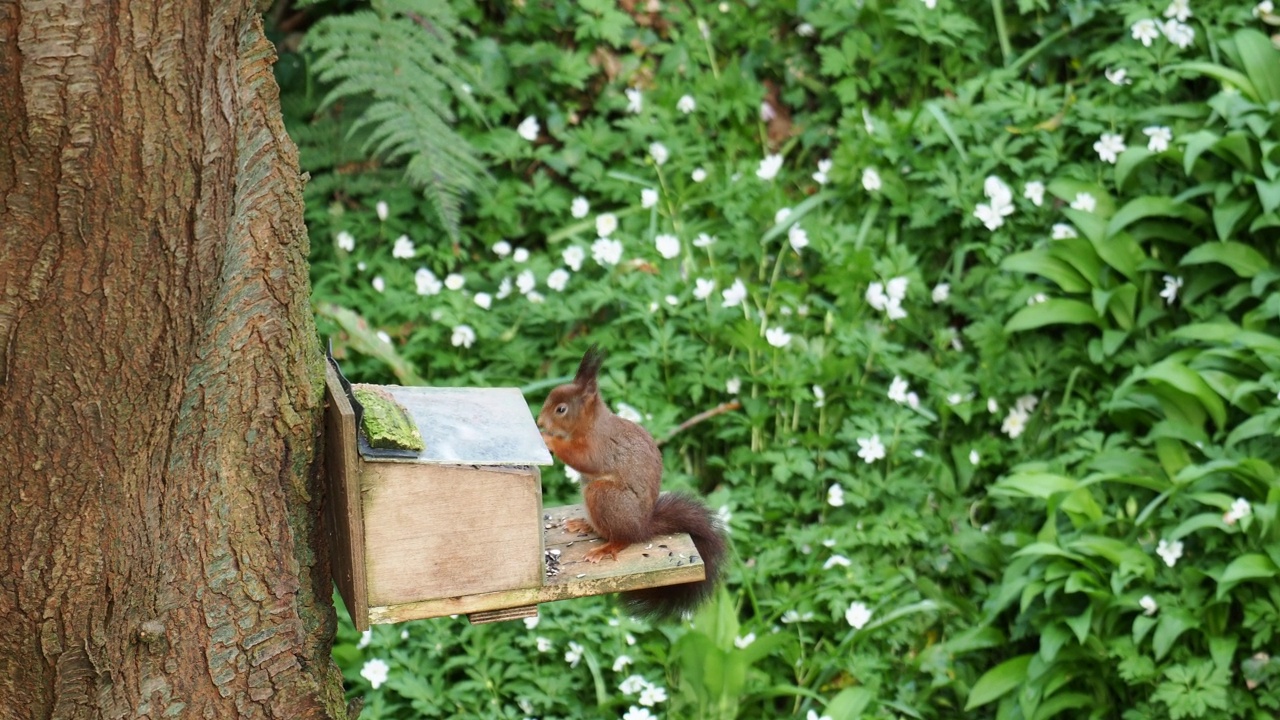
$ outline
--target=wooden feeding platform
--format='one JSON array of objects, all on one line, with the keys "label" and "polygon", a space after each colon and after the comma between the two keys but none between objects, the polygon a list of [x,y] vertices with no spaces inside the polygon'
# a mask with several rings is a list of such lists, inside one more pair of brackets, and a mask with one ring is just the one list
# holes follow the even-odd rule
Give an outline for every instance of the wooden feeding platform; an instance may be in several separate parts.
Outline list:
[{"label": "wooden feeding platform", "polygon": [[[536,616],[538,603],[704,580],[705,568],[688,535],[659,536],[621,551],[617,559],[588,564],[583,556],[602,540],[591,534],[566,533],[563,520],[586,517],[581,504],[543,509],[539,467],[552,462],[521,393],[515,388],[439,388],[348,385],[330,358],[326,386],[326,459],[329,494],[326,505],[334,577],[356,627],[465,613],[473,623]],[[421,438],[416,447],[374,448],[358,418],[366,412],[357,395],[378,406],[369,393],[393,400],[411,420]]]}]

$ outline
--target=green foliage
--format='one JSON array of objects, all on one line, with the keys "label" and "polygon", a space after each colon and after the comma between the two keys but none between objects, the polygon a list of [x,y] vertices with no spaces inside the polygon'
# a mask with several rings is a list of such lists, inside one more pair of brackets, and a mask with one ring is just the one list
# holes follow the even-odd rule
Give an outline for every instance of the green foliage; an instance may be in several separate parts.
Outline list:
[{"label": "green foliage", "polygon": [[457,237],[463,195],[477,190],[486,170],[469,142],[453,129],[457,116],[451,104],[457,102],[480,114],[474,94],[485,88],[475,70],[457,53],[457,40],[472,37],[469,29],[461,24],[448,4],[431,0],[375,0],[369,9],[323,17],[308,32],[302,49],[312,54],[310,72],[329,87],[316,112],[348,99],[370,99],[350,125],[348,137],[364,132],[363,151],[393,163],[404,162],[404,179],[423,193],[450,235]]},{"label": "green foliage", "polygon": [[[480,150],[493,183],[463,203],[459,237],[443,242],[399,178],[351,159],[336,137],[372,132],[335,105],[319,115],[307,75],[282,76],[286,109],[312,181],[307,190],[318,319],[351,377],[366,381],[523,387],[533,409],[594,341],[611,351],[600,381],[605,400],[665,440],[666,486],[699,489],[728,520],[735,551],[725,591],[690,624],[654,626],[623,617],[603,598],[551,604],[536,627],[470,627],[443,619],[375,629],[367,646],[344,624],[334,654],[369,717],[642,717],[1021,718],[1272,717],[1280,706],[1280,660],[1269,657],[1280,616],[1279,478],[1280,312],[1276,243],[1280,233],[1280,57],[1248,6],[1222,1],[1174,2],[900,2],[694,5],[550,1],[503,6],[460,2],[451,8],[476,38],[457,51],[487,82],[475,116],[453,117],[455,133]],[[546,503],[572,502],[577,491],[558,467],[543,473]]]}]

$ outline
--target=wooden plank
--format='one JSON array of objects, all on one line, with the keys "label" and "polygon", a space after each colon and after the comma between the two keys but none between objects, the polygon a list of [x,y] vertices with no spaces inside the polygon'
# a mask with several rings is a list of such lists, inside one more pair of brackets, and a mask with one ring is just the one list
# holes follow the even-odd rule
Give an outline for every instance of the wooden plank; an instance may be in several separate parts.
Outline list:
[{"label": "wooden plank", "polygon": [[356,628],[363,631],[369,629],[367,583],[364,562],[364,526],[359,488],[359,462],[356,452],[356,434],[354,413],[332,365],[326,361],[325,459],[328,496],[325,503],[332,574]]},{"label": "wooden plank", "polygon": [[486,467],[375,462],[363,462],[362,483],[369,604],[383,606],[461,595],[472,595],[516,588],[536,588],[542,584],[543,560],[539,471],[536,467]]},{"label": "wooden plank", "polygon": [[541,587],[515,589],[413,602],[395,605],[380,605],[369,608],[370,619],[374,624],[491,611],[587,596],[700,581],[705,579],[705,568],[689,536],[684,534],[656,536],[650,542],[635,544],[620,552],[617,561],[606,559],[599,563],[587,563],[584,559],[586,552],[603,541],[594,535],[578,535],[565,532],[563,526],[564,519],[585,517],[581,504],[546,509],[542,514],[544,541],[547,554],[559,550],[559,573],[545,578]]},{"label": "wooden plank", "polygon": [[490,611],[477,612],[468,614],[468,620],[472,625],[515,620],[538,617],[538,605],[533,605]]}]

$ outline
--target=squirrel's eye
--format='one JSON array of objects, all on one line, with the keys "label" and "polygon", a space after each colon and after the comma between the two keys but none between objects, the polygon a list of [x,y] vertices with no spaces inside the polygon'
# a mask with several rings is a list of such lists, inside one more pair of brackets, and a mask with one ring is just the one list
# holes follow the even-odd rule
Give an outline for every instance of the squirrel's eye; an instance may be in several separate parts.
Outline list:
[{"label": "squirrel's eye", "polygon": [[568,409],[567,404],[562,403],[557,406],[555,410],[556,414],[562,415],[566,413]]}]

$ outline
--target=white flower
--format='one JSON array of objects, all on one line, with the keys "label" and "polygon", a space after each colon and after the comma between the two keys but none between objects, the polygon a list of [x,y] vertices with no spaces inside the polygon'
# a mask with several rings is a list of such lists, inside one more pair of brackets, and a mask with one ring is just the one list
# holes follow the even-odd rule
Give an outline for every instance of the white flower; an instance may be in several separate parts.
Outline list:
[{"label": "white flower", "polygon": [[674,295],[669,295],[664,296],[664,301],[671,306],[675,306],[679,304],[679,299]]},{"label": "white flower", "polygon": [[806,612],[802,613],[796,610],[793,609],[785,611],[780,621],[785,624],[792,624],[798,622],[803,622],[812,620],[814,616],[812,612]]},{"label": "white flower", "polygon": [[885,285],[888,298],[891,304],[895,302],[901,302],[905,297],[907,288],[909,284],[909,278],[902,276],[891,278]]},{"label": "white flower", "polygon": [[347,252],[353,252],[355,245],[355,237],[349,232],[344,230],[338,233],[336,239],[338,247]]},{"label": "white flower", "polygon": [[815,31],[814,26],[806,22],[798,25],[796,29],[797,34],[802,37],[810,37],[814,35]]},{"label": "white flower", "polygon": [[723,307],[734,307],[742,303],[747,297],[747,290],[743,282],[737,278],[729,288],[722,291],[723,301]]},{"label": "white flower", "polygon": [[745,636],[736,637],[734,641],[735,646],[740,649],[744,649],[752,644],[756,640],[756,636],[754,632],[750,632]]},{"label": "white flower", "polygon": [[1103,133],[1099,140],[1094,143],[1093,148],[1099,155],[1100,159],[1108,163],[1115,164],[1118,158],[1118,154],[1124,152],[1126,148],[1123,136],[1117,134]]},{"label": "white flower", "polygon": [[1002,424],[1001,431],[1007,434],[1011,439],[1015,439],[1020,436],[1025,429],[1028,416],[1021,408],[1013,408],[1009,413],[1004,420]]},{"label": "white flower", "polygon": [[760,179],[768,181],[773,180],[781,168],[783,161],[783,156],[779,154],[769,154],[761,162],[756,174]]},{"label": "white flower", "polygon": [[1043,293],[1035,293],[1027,299],[1027,305],[1033,305],[1043,303],[1047,301],[1047,296]]},{"label": "white flower", "polygon": [[984,195],[996,204],[1003,206],[1012,204],[1012,190],[1000,177],[992,175],[987,177],[984,181]]},{"label": "white flower", "polygon": [[566,265],[576,272],[580,271],[582,263],[585,258],[585,252],[580,246],[571,246],[563,251],[562,257]]},{"label": "white flower", "polygon": [[516,284],[517,288],[522,295],[526,295],[536,288],[537,283],[536,278],[532,270],[524,270],[516,277]]},{"label": "white flower", "polygon": [[1166,300],[1167,305],[1172,305],[1177,299],[1178,293],[1183,284],[1183,278],[1169,275],[1163,275],[1164,287],[1159,296]]},{"label": "white flower", "polygon": [[564,660],[572,666],[570,667],[575,667],[581,659],[584,650],[583,646],[576,642],[571,641],[568,643],[569,649],[564,655]]},{"label": "white flower", "polygon": [[571,467],[566,465],[564,468],[566,478],[572,482],[579,482],[582,477],[580,472]]},{"label": "white flower", "polygon": [[1149,137],[1148,150],[1152,152],[1159,153],[1166,151],[1173,137],[1171,129],[1164,126],[1150,126],[1143,129],[1143,133]]},{"label": "white flower", "polygon": [[1068,239],[1078,237],[1078,234],[1072,225],[1063,223],[1057,223],[1052,226],[1051,233],[1052,239]]},{"label": "white flower", "polygon": [[1183,555],[1183,544],[1179,541],[1174,541],[1171,543],[1161,538],[1158,543],[1156,553],[1169,567],[1174,567],[1177,561]]},{"label": "white flower", "polygon": [[570,273],[562,268],[558,268],[550,273],[547,278],[546,283],[549,288],[558,292],[562,292],[570,278]]},{"label": "white flower", "polygon": [[838,484],[832,484],[828,491],[827,500],[828,504],[834,507],[840,507],[844,505],[844,492],[842,487]]},{"label": "white flower", "polygon": [[1133,38],[1141,41],[1144,46],[1150,47],[1155,39],[1159,37],[1160,33],[1159,27],[1154,19],[1140,19],[1131,26],[1131,33]]},{"label": "white flower", "polygon": [[695,247],[705,248],[715,243],[716,238],[706,233],[700,233],[693,242]]},{"label": "white flower", "polygon": [[588,200],[584,197],[578,196],[571,203],[571,216],[578,219],[584,218],[589,213],[590,207]]},{"label": "white flower", "polygon": [[516,248],[513,253],[512,259],[513,257],[514,262],[522,264],[529,259],[529,251],[524,248]]},{"label": "white flower", "polygon": [[622,243],[616,240],[604,238],[600,238],[592,243],[592,254],[593,258],[598,264],[612,266],[617,265],[622,256],[623,248]]},{"label": "white flower", "polygon": [[809,246],[809,240],[806,231],[798,225],[793,225],[788,232],[788,240],[791,247],[798,253],[805,247]]},{"label": "white flower", "polygon": [[846,621],[853,627],[858,630],[862,629],[870,620],[872,613],[870,609],[862,602],[853,602],[845,614]]},{"label": "white flower", "polygon": [[882,180],[877,170],[873,168],[866,168],[863,172],[861,178],[862,187],[869,192],[874,192],[879,191],[882,187]]},{"label": "white flower", "polygon": [[877,434],[873,434],[870,438],[857,438],[856,440],[860,448],[857,455],[869,464],[886,457],[886,449]]},{"label": "white flower", "polygon": [[627,632],[624,637],[625,642],[629,646],[634,646],[636,641],[633,635]]},{"label": "white flower", "polygon": [[451,273],[446,276],[444,283],[445,287],[454,291],[460,290],[465,285],[465,279],[462,275],[455,273]]},{"label": "white flower", "polygon": [[776,113],[771,105],[766,101],[762,101],[759,112],[761,122],[769,122],[776,118]]},{"label": "white flower", "polygon": [[543,653],[549,652],[554,646],[552,641],[547,638],[540,636],[536,638],[536,645],[538,652]]},{"label": "white flower", "polygon": [[657,190],[650,188],[645,188],[641,190],[641,200],[642,208],[651,208],[657,203],[659,196]]},{"label": "white flower", "polygon": [[618,402],[616,412],[617,416],[621,418],[638,424],[643,421],[643,416],[636,408],[624,402]]},{"label": "white flower", "polygon": [[372,637],[372,630],[364,630],[361,635],[361,637],[356,646],[357,649],[363,649],[370,644]]},{"label": "white flower", "polygon": [[954,393],[947,395],[946,400],[947,404],[953,406],[958,405],[964,401],[964,396],[959,393]]},{"label": "white flower", "polygon": [[1087,192],[1078,192],[1070,206],[1073,210],[1074,209],[1092,213],[1096,208],[1097,202],[1095,197],[1091,194]]},{"label": "white flower", "polygon": [[937,0],[921,0],[926,5],[927,9],[931,10],[936,9]]},{"label": "white flower", "polygon": [[612,668],[614,672],[620,672],[633,662],[631,658],[624,654],[617,657],[614,662]]},{"label": "white flower", "polygon": [[895,376],[891,382],[887,397],[891,400],[899,404],[903,404],[907,402],[907,394],[909,387],[908,382],[899,376]]},{"label": "white flower", "polygon": [[619,686],[619,690],[626,695],[631,695],[639,692],[650,685],[646,679],[639,675],[634,674],[627,677]]},{"label": "white flower", "polygon": [[1039,181],[1031,181],[1024,184],[1024,198],[1029,199],[1034,205],[1038,207],[1042,206],[1045,190],[1045,186],[1043,182]]},{"label": "white flower", "polygon": [[984,195],[989,199],[989,203],[977,205],[973,214],[986,226],[988,230],[994,231],[1004,224],[1004,218],[1014,212],[1011,189],[998,176],[988,176],[984,182]]},{"label": "white flower", "polygon": [[373,689],[377,689],[387,680],[389,668],[388,664],[383,660],[376,657],[365,662],[361,670],[360,675],[364,678],[369,681]]},{"label": "white flower", "polygon": [[661,142],[653,142],[649,147],[649,152],[655,163],[660,166],[666,162],[669,156],[669,151]]},{"label": "white flower", "polygon": [[968,457],[971,465],[977,466],[980,461],[980,456],[976,449],[971,450]]},{"label": "white flower", "polygon": [[715,288],[716,284],[714,279],[695,278],[695,288],[693,294],[696,300],[704,300],[711,295]]},{"label": "white flower", "polygon": [[815,397],[814,408],[822,408],[825,404],[825,390],[820,386],[816,384],[812,386],[812,391]]},{"label": "white flower", "polygon": [[1027,415],[1033,412],[1038,404],[1038,399],[1035,395],[1029,394],[1021,396],[1015,400],[1015,408],[1021,412]]},{"label": "white flower", "polygon": [[661,234],[655,237],[655,245],[659,253],[666,259],[672,259],[676,257],[680,254],[680,242],[676,236],[668,234]]},{"label": "white flower", "polygon": [[867,107],[863,107],[861,112],[864,122],[864,128],[867,134],[870,135],[874,133],[875,129],[873,119],[869,110]]},{"label": "white flower", "polygon": [[540,126],[536,116],[528,116],[521,122],[517,128],[517,133],[525,140],[532,142],[536,140],[540,131]]},{"label": "white flower", "polygon": [[740,392],[741,386],[741,380],[737,376],[729,378],[726,382],[726,392],[732,395],[736,395]]},{"label": "white flower", "polygon": [[429,270],[425,268],[419,268],[415,274],[415,282],[418,295],[436,295],[441,291],[442,285],[433,273]]},{"label": "white flower", "polygon": [[973,215],[980,220],[987,229],[993,231],[1004,225],[1004,215],[999,211],[1003,208],[997,208],[993,205],[980,203],[975,208]]},{"label": "white flower", "polygon": [[380,221],[386,221],[389,213],[389,209],[387,203],[384,201],[378,201],[375,206],[376,214]]},{"label": "white flower", "polygon": [[693,112],[696,108],[696,100],[690,95],[687,94],[678,99],[676,107],[681,113],[688,114]]},{"label": "white flower", "polygon": [[942,303],[948,300],[950,291],[950,285],[947,283],[939,283],[932,289],[931,296],[934,303]]},{"label": "white flower", "polygon": [[1194,43],[1195,33],[1194,28],[1175,19],[1170,19],[1160,26],[1161,31],[1169,41],[1181,49],[1185,49],[1189,47]]},{"label": "white flower", "polygon": [[618,221],[616,215],[609,213],[604,213],[597,216],[596,221],[596,226],[598,237],[603,238],[607,238],[618,229]]},{"label": "white flower", "polygon": [[500,240],[493,245],[492,248],[493,252],[500,257],[505,257],[512,252],[512,246],[507,240]]},{"label": "white flower", "polygon": [[470,348],[476,340],[476,335],[473,329],[468,325],[462,324],[454,327],[451,338],[451,344],[455,347],[459,347]]},{"label": "white flower", "polygon": [[647,708],[631,706],[623,716],[623,720],[658,720]]},{"label": "white flower", "polygon": [[1189,0],[1172,0],[1164,13],[1164,17],[1169,18],[1175,18],[1180,22],[1184,22],[1194,15],[1189,6]]},{"label": "white flower", "polygon": [[394,258],[402,259],[406,259],[414,257],[415,253],[414,243],[409,239],[407,235],[402,235],[395,241],[392,253]]},{"label": "white flower", "polygon": [[833,161],[829,159],[818,160],[818,170],[812,176],[815,182],[821,185],[825,185],[829,180],[828,175],[833,166]]},{"label": "white flower", "polygon": [[838,566],[843,567],[848,567],[851,565],[851,561],[843,555],[835,554],[826,561],[823,566],[823,570],[829,570],[834,567]]},{"label": "white flower", "polygon": [[513,288],[511,280],[509,277],[504,277],[500,283],[497,291],[495,297],[500,300],[508,297],[511,293]]},{"label": "white flower", "polygon": [[699,167],[694,169],[691,174],[691,179],[696,183],[702,183],[707,178],[707,173],[704,168]]},{"label": "white flower", "polygon": [[1237,498],[1232,504],[1230,508],[1224,515],[1224,522],[1228,525],[1232,525],[1246,517],[1252,514],[1252,510],[1251,505],[1248,500],[1241,498]]},{"label": "white flower", "polygon": [[1154,615],[1158,609],[1157,603],[1153,597],[1149,595],[1144,595],[1139,601],[1139,605],[1144,609],[1144,615],[1149,616]]},{"label": "white flower", "polygon": [[540,616],[531,617],[523,618],[523,622],[528,630],[534,629],[539,625],[540,621]]},{"label": "white flower", "polygon": [[792,212],[791,208],[787,207],[783,207],[776,211],[774,221],[776,225],[782,225],[790,216]]},{"label": "white flower", "polygon": [[717,520],[721,526],[727,529],[732,518],[732,512],[727,504],[719,507],[717,511]]},{"label": "white flower", "polygon": [[885,293],[885,289],[883,284],[879,282],[874,282],[870,284],[865,296],[868,302],[874,309],[882,311],[886,310],[890,302],[888,297]]},{"label": "white flower", "polygon": [[995,414],[999,412],[999,403],[994,397],[990,397],[987,401],[987,408],[990,414]]},{"label": "white flower", "polygon": [[526,294],[524,298],[535,305],[546,300],[538,290],[533,290]]},{"label": "white flower", "polygon": [[1253,9],[1252,13],[1255,18],[1261,17],[1263,15],[1269,15],[1273,14],[1275,9],[1272,0],[1262,0]]},{"label": "white flower", "polygon": [[488,293],[480,292],[475,294],[474,299],[475,304],[483,309],[487,310],[490,309],[492,302],[492,296]]},{"label": "white flower", "polygon": [[371,285],[377,292],[381,293],[385,291],[385,280],[380,276],[375,276],[371,281]]},{"label": "white flower", "polygon": [[1108,81],[1115,85],[1120,86],[1132,84],[1132,80],[1127,77],[1127,71],[1123,68],[1105,68],[1104,74]]},{"label": "white flower", "polygon": [[783,348],[790,344],[791,338],[790,334],[780,327],[774,327],[766,330],[765,336],[768,343],[772,346],[779,348]]},{"label": "white flower", "polygon": [[643,106],[643,94],[639,89],[633,88],[629,88],[624,91],[628,102],[627,111],[634,114],[638,114],[642,112]]},{"label": "white flower", "polygon": [[641,705],[652,707],[658,703],[668,700],[665,688],[651,684],[641,691],[639,701]]},{"label": "white flower", "polygon": [[831,716],[827,715],[819,715],[815,710],[809,710],[806,716],[806,720],[832,720]]}]

